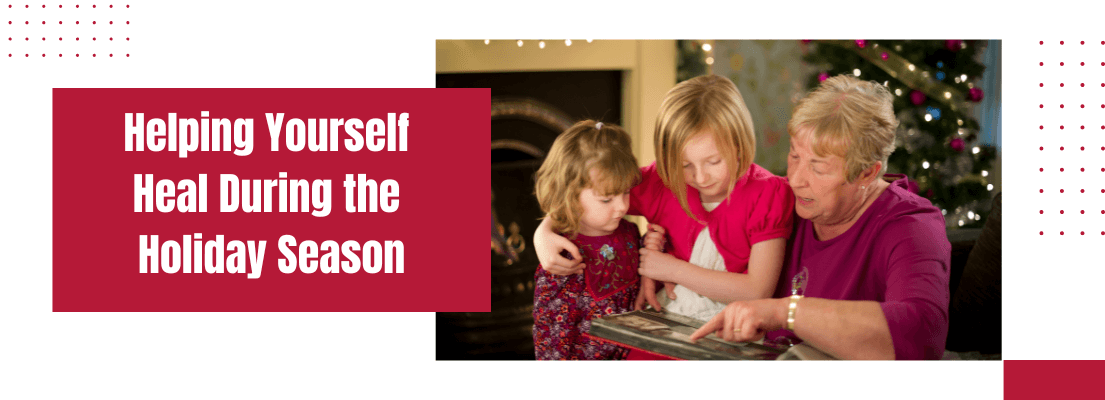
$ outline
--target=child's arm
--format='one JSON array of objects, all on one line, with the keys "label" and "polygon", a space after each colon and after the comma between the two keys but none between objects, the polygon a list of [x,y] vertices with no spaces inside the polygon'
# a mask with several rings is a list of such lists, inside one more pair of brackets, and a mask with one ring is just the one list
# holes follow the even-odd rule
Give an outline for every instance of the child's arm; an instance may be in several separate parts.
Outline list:
[{"label": "child's arm", "polygon": [[634,304],[634,310],[643,310],[645,306],[646,302],[658,311],[663,310],[656,297],[657,287],[656,281],[647,277],[641,276],[641,280],[639,292]]},{"label": "child's arm", "polygon": [[673,282],[686,287],[694,292],[718,302],[727,303],[740,300],[751,300],[771,297],[775,289],[782,269],[786,238],[777,238],[755,243],[751,249],[747,274],[708,270],[678,259],[668,254],[641,248],[640,275],[661,281]]},{"label": "child's arm", "polygon": [[[643,310],[646,302],[658,311],[663,310],[656,297],[657,289],[657,281],[650,278],[642,276],[639,294],[635,300],[634,306],[635,310]],[[643,240],[643,247],[655,251],[662,251],[665,244],[664,234],[665,232],[664,228],[656,224],[650,224],[648,230]],[[665,287],[669,299],[675,299],[676,296],[673,290],[674,284],[663,282],[659,282]]]},{"label": "child's arm", "polygon": [[[566,238],[553,232],[549,225],[549,221],[546,217],[535,231],[533,240],[534,248],[541,266],[550,273],[557,275],[569,275],[582,273],[586,265],[582,263],[582,259],[577,247]],[[572,257],[571,261],[561,255],[561,251],[567,251]]]}]

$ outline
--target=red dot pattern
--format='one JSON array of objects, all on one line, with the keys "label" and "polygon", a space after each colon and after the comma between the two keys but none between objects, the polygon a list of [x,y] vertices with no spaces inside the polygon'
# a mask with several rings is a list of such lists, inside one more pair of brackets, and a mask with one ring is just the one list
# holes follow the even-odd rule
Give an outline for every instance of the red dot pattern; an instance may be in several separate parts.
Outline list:
[{"label": "red dot pattern", "polygon": [[[1100,157],[1076,157],[1054,151],[1055,147],[1044,154],[1045,148],[1049,143],[1058,147],[1059,152],[1064,152],[1067,144],[1085,153],[1087,147],[1098,147],[1105,153],[1105,146],[1099,145],[1105,138],[1100,134],[1086,133],[1087,124],[1092,127],[1097,122],[1101,130],[1105,131],[1105,114],[1099,114],[1093,111],[1093,104],[1082,103],[1081,99],[1096,99],[1105,97],[1105,93],[1082,92],[1068,92],[1064,81],[1071,78],[1077,79],[1071,84],[1076,88],[1092,87],[1093,83],[1080,81],[1082,74],[1073,77],[1069,69],[1055,69],[1055,63],[1065,68],[1067,60],[1081,67],[1099,65],[1105,68],[1105,61],[1098,59],[1101,54],[1075,48],[1052,48],[1048,59],[1037,60],[1040,67],[1051,66],[1051,70],[1041,70],[1042,76],[1055,81],[1036,81],[1039,88],[1051,87],[1053,91],[1048,93],[1036,100],[1037,108],[1041,110],[1030,124],[1037,126],[1041,133],[1033,146],[1038,147],[1041,152],[1035,167],[1040,173],[1038,191],[1041,195],[1041,205],[1064,205],[1076,207],[1078,216],[1086,216],[1086,210],[1078,206],[1103,201],[1095,196],[1085,197],[1081,196],[1056,198],[1056,188],[1059,194],[1065,194],[1065,188],[1057,187],[1073,183],[1078,194],[1095,193],[1093,188],[1077,187],[1085,183],[1093,183],[1095,179],[1063,180],[1059,174],[1065,175],[1065,167],[1055,162],[1074,163],[1074,168],[1083,173],[1088,169],[1105,173],[1104,160]],[[1079,232],[1077,236],[1085,236],[1088,228],[1091,234],[1095,227],[1105,237],[1105,230],[1093,226],[1081,227],[1077,225],[1105,225],[1103,221],[1066,218],[1054,220],[1067,226],[1058,225],[1053,231],[1036,229],[1039,235],[1058,232],[1060,236],[1065,236],[1065,231]],[[1065,208],[1048,209],[1036,208],[1039,215],[1049,215],[1051,219],[1065,217]],[[1065,40],[1052,41],[1038,40],[1038,45],[1065,46]],[[1077,129],[1072,132],[1065,132],[1065,123],[1073,123]],[[1057,126],[1061,132],[1044,132],[1046,126]],[[1085,45],[1087,40],[1075,39],[1071,44]],[[1066,107],[1066,101],[1073,102],[1070,111]],[[1098,103],[1099,108],[1105,111],[1105,103]],[[1099,214],[1105,217],[1105,209],[1099,209]],[[1105,82],[1099,82],[1099,88],[1105,88]],[[1105,195],[1105,189],[1099,189],[1097,193]],[[1105,40],[1099,40],[1100,45],[1105,46]],[[1093,75],[1099,75],[1104,71],[1096,71]],[[1054,88],[1064,88],[1060,92]]]},{"label": "red dot pattern", "polygon": [[[87,13],[74,14],[78,19],[70,21],[68,20],[58,20],[57,24],[63,26],[69,23],[82,27],[88,26],[88,29],[95,29],[100,30],[109,29],[124,29],[121,27],[114,27],[114,20],[109,20],[107,26],[100,24],[98,19],[93,19],[93,17],[114,17],[129,16],[129,14],[119,13],[122,11],[110,12],[106,10],[92,13],[91,10],[87,10]],[[39,21],[41,25],[46,25],[51,16],[50,11],[41,11],[46,14],[40,14],[37,10],[26,15]],[[39,8],[44,9],[52,10],[52,4],[49,8],[46,4],[41,4]],[[19,22],[15,19],[8,20],[8,25],[13,25]],[[125,19],[121,25],[130,25],[131,21]],[[24,26],[30,25],[30,19],[24,19]],[[64,4],[58,4],[57,9],[63,9],[67,6]],[[73,53],[72,56],[79,58],[80,53]],[[125,4],[123,8],[129,9],[131,5]],[[72,6],[77,9],[80,9],[80,5],[78,4]],[[29,58],[30,53],[25,53],[23,57]],[[29,4],[25,4],[23,8],[30,9]],[[9,53],[9,57],[18,56],[15,54]],[[96,9],[97,5],[93,4],[91,9]],[[9,9],[13,8],[13,4],[8,4]],[[79,36],[73,40],[80,42]],[[59,58],[64,57],[64,53],[58,55]],[[8,39],[9,42],[14,40],[11,36]],[[107,7],[113,9],[114,5],[112,4]],[[25,37],[24,41],[29,41],[29,37]],[[65,41],[64,38],[59,38],[58,41]],[[36,19],[43,16],[47,17],[44,19]],[[128,36],[125,41],[131,41]],[[83,42],[90,45],[93,42]],[[128,52],[125,57],[131,57]],[[91,56],[96,58],[96,53]],[[45,36],[41,40],[46,41]],[[87,23],[82,26],[81,22]],[[92,38],[94,43],[97,39]],[[78,18],[89,18],[84,20]],[[42,54],[43,58],[47,54]],[[50,33],[46,32],[48,37]],[[87,50],[95,50],[91,48]],[[38,29],[36,28],[28,28],[31,29]]]}]

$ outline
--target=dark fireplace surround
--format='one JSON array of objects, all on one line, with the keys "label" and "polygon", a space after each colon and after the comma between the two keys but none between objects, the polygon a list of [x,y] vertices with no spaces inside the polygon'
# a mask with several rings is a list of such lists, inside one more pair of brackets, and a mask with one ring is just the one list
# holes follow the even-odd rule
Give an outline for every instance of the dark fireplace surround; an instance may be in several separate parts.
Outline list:
[{"label": "dark fireplace surround", "polygon": [[534,274],[538,261],[530,243],[542,213],[534,196],[534,176],[557,135],[578,120],[591,119],[622,125],[622,71],[571,71],[437,74],[438,88],[490,88],[492,97],[490,159],[492,203],[491,297],[492,311],[488,313],[436,313],[437,360],[509,359],[533,359],[532,318]]}]

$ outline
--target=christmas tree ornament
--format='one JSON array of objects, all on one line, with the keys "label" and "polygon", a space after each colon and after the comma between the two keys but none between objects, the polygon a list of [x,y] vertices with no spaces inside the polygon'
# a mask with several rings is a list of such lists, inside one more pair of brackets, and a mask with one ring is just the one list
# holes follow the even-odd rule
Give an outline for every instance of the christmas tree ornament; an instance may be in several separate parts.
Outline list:
[{"label": "christmas tree ornament", "polygon": [[984,96],[982,89],[974,87],[969,89],[968,95],[968,99],[976,103],[981,102]]},{"label": "christmas tree ornament", "polygon": [[922,92],[917,90],[913,90],[910,94],[910,100],[912,104],[918,106],[925,102],[926,98],[925,94]]},{"label": "christmas tree ornament", "polygon": [[926,112],[930,115],[931,115],[933,120],[939,120],[941,116],[941,112],[938,108],[929,106],[931,107],[926,107]]},{"label": "christmas tree ornament", "polygon": [[950,147],[957,152],[961,152],[964,151],[964,146],[966,146],[963,139],[957,137],[957,138],[951,140],[947,147]]}]

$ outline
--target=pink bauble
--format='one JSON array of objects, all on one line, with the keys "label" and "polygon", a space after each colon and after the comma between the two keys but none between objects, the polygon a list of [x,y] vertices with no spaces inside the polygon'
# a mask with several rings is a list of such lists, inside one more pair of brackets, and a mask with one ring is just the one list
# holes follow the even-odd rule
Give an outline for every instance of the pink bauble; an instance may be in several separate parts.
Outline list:
[{"label": "pink bauble", "polygon": [[915,90],[910,93],[910,99],[913,105],[921,105],[926,99],[925,94],[919,91]]},{"label": "pink bauble", "polygon": [[818,76],[819,82],[823,82],[829,78],[829,75],[825,72],[821,72]]},{"label": "pink bauble", "polygon": [[984,92],[979,88],[975,87],[970,89],[968,95],[968,99],[974,102],[980,102],[984,97]]},{"label": "pink bauble", "polygon": [[962,40],[946,40],[945,42],[945,46],[947,50],[954,52],[956,52],[960,50],[962,46]]},{"label": "pink bauble", "polygon": [[950,147],[957,152],[961,152],[963,151],[965,147],[965,143],[963,139],[959,138],[953,138],[949,144]]}]

